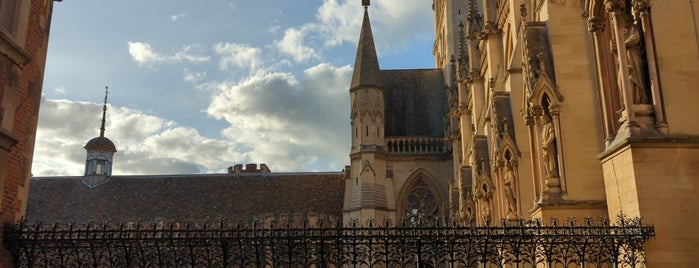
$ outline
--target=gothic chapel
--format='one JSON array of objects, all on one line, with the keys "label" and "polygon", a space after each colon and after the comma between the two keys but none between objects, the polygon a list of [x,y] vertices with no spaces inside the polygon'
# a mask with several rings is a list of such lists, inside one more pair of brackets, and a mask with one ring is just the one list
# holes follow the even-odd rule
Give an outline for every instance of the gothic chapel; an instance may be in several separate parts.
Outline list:
[{"label": "gothic chapel", "polygon": [[[236,165],[226,174],[111,176],[112,155],[117,151],[113,143],[88,143],[85,177],[32,178],[27,209],[28,221],[210,220],[222,217],[261,221],[280,220],[390,221],[401,223],[425,220],[453,220],[482,226],[492,222],[542,219],[639,217],[655,227],[655,238],[646,243],[646,258],[649,267],[695,267],[699,262],[699,226],[692,223],[699,218],[699,89],[699,4],[692,0],[432,0],[435,22],[434,69],[381,70],[369,16],[372,11],[368,0],[363,0],[363,17],[352,78],[349,86],[351,135],[350,164],[343,172],[271,173],[267,165]],[[106,141],[103,126],[97,141]],[[304,198],[311,191],[315,198]]]},{"label": "gothic chapel", "polygon": [[642,218],[656,226],[657,238],[647,244],[647,262],[658,267],[673,267],[699,262],[699,228],[687,226],[699,217],[699,125],[695,116],[699,111],[699,49],[698,8],[692,0],[432,0],[435,19],[434,69],[416,70],[380,70],[369,18],[369,1],[363,1],[364,12],[353,75],[349,91],[351,98],[351,165],[346,179],[343,219],[391,219],[399,222],[443,218],[481,225],[500,220],[602,217],[613,219],[619,215]]}]

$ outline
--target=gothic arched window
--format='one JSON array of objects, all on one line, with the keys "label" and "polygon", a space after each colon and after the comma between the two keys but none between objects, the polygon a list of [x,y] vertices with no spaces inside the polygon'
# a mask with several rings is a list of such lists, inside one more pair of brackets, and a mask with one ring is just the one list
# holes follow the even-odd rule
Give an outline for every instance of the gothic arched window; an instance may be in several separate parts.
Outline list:
[{"label": "gothic arched window", "polygon": [[406,220],[412,223],[416,223],[423,219],[434,219],[437,214],[437,201],[434,194],[421,177],[418,183],[409,191],[406,200],[404,216]]}]

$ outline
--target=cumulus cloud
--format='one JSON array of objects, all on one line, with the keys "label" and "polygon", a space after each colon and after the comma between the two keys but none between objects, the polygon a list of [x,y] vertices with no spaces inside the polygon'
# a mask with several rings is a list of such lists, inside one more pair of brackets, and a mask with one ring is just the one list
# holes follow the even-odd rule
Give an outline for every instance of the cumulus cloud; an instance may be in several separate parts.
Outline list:
[{"label": "cumulus cloud", "polygon": [[141,66],[151,66],[164,63],[174,63],[185,62],[198,63],[210,61],[210,57],[201,54],[202,49],[202,45],[186,45],[172,55],[166,55],[156,52],[149,43],[141,42],[136,42],[130,41],[128,44],[128,50],[133,60]]},{"label": "cumulus cloud", "polygon": [[[326,64],[320,64],[303,71],[298,77],[292,74],[279,72],[254,75],[239,83],[221,82],[208,84],[212,94],[211,103],[205,112],[210,116],[227,122],[228,126],[221,130],[221,138],[206,137],[193,128],[137,110],[121,107],[109,107],[107,114],[106,136],[114,142],[118,151],[114,159],[114,174],[163,174],[218,173],[225,172],[227,167],[237,163],[266,163],[275,171],[330,170],[340,170],[348,163],[349,133],[348,117],[349,109],[349,97],[347,89],[352,70],[349,66],[337,67]],[[73,175],[83,175],[85,152],[83,147],[88,140],[99,135],[101,120],[101,104],[64,100],[42,100],[33,169],[34,176]]]},{"label": "cumulus cloud", "polygon": [[222,134],[244,148],[250,148],[249,155],[253,160],[270,163],[277,170],[306,170],[315,165],[327,168],[341,169],[348,162],[347,153],[349,146],[349,126],[347,121],[349,110],[349,97],[346,91],[352,70],[349,66],[334,67],[324,63],[303,71],[301,78],[287,73],[273,73],[255,76],[236,84],[219,84],[207,112],[212,117],[225,120],[231,124]]},{"label": "cumulus cloud", "polygon": [[[142,111],[120,107],[111,107],[108,111],[107,136],[114,141],[119,151],[115,157],[114,174],[157,174],[225,172],[226,167],[239,163],[265,162],[275,171],[339,170],[349,163],[349,95],[347,91],[352,70],[350,66],[339,67],[323,63],[323,52],[333,47],[358,41],[363,9],[355,0],[323,0],[312,22],[289,28],[272,27],[269,31],[277,37],[273,44],[264,44],[257,47],[245,43],[217,42],[200,45],[186,45],[175,51],[163,51],[146,42],[128,41],[128,51],[133,61],[140,66],[150,67],[166,64],[178,64],[207,63],[195,66],[182,66],[181,79],[210,95],[210,102],[204,111],[205,115],[225,122],[218,137],[207,137],[186,123],[151,115]],[[82,175],[84,167],[85,153],[83,147],[87,141],[99,134],[101,104],[54,99],[42,100],[33,169],[34,175]],[[374,3],[369,10],[372,15],[372,24],[378,50],[398,48],[414,39],[415,29],[433,28],[429,2],[419,1],[381,0]],[[311,67],[301,71],[296,71],[299,62]],[[243,70],[242,74],[230,75],[231,70]],[[231,3],[230,9],[237,10]]]},{"label": "cumulus cloud", "polygon": [[282,39],[276,44],[279,51],[292,57],[297,62],[304,62],[313,59],[318,59],[320,58],[316,50],[311,45],[307,45],[305,42],[311,32],[313,32],[315,27],[312,23],[299,28],[290,28],[286,30]]},{"label": "cumulus cloud", "polygon": [[[237,152],[236,147],[230,140],[220,140],[204,137],[191,127],[180,126],[172,121],[146,114],[140,111],[121,107],[109,107],[107,114],[106,136],[115,143],[118,151],[115,156],[113,175],[136,174],[169,174],[215,172],[225,172],[226,167],[238,162],[246,162],[246,154]],[[85,155],[84,145],[91,139],[99,135],[99,129],[101,122],[101,105],[96,103],[81,102],[65,100],[42,100],[32,173],[36,176],[71,175],[82,175],[84,167]]]},{"label": "cumulus cloud", "polygon": [[[350,0],[324,0],[316,13],[316,21],[304,24],[300,26],[286,29],[282,38],[277,41],[277,47],[280,52],[293,57],[296,62],[302,62],[312,59],[320,59],[320,53],[326,48],[334,47],[346,43],[356,44],[359,36],[359,31],[362,21],[362,8],[357,2]],[[419,1],[386,0],[377,2],[369,8],[370,13],[377,16],[371,16],[372,29],[375,37],[377,49],[385,51],[390,50],[399,51],[416,39],[431,40],[434,35],[415,36],[415,32],[424,32],[429,33],[433,25],[425,22],[433,20],[433,14],[429,2]]]},{"label": "cumulus cloud", "polygon": [[218,43],[213,46],[214,51],[221,56],[219,63],[221,70],[229,70],[229,68],[245,68],[253,72],[257,71],[262,62],[261,55],[262,50],[259,48],[255,48],[245,44],[231,43]]}]

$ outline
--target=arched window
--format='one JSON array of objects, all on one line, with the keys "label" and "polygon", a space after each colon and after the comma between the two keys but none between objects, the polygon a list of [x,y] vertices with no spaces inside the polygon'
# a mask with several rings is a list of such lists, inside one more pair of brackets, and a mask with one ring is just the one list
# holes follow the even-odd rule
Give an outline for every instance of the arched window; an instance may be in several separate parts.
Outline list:
[{"label": "arched window", "polygon": [[407,220],[412,223],[425,219],[434,219],[437,213],[438,206],[437,205],[437,201],[434,194],[429,187],[421,177],[418,183],[409,191],[406,199],[405,214],[404,214]]}]

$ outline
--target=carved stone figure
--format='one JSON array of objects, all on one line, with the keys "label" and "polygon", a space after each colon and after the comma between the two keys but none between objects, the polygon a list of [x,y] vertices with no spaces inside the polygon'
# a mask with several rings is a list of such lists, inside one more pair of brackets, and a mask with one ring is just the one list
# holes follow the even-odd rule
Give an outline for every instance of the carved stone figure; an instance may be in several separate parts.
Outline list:
[{"label": "carved stone figure", "polygon": [[555,139],[556,139],[554,127],[549,116],[545,114],[542,116],[544,125],[542,131],[542,150],[544,161],[544,165],[546,169],[546,177],[549,178],[557,177],[557,157]]},{"label": "carved stone figure", "polygon": [[516,217],[517,212],[516,205],[516,200],[514,190],[514,173],[512,167],[508,167],[504,179],[504,192],[506,204],[507,212],[507,218]]},{"label": "carved stone figure", "polygon": [[480,203],[480,214],[481,218],[485,223],[485,221],[489,221],[491,219],[490,204],[488,200],[487,199],[483,199]]},{"label": "carved stone figure", "polygon": [[633,95],[633,104],[645,104],[649,103],[648,96],[647,96],[645,83],[646,79],[645,63],[642,57],[642,39],[641,32],[637,24],[634,23],[633,18],[629,18],[626,22],[626,26],[624,30],[624,41],[626,49],[626,55],[627,59],[629,76],[631,84],[631,88]]}]

